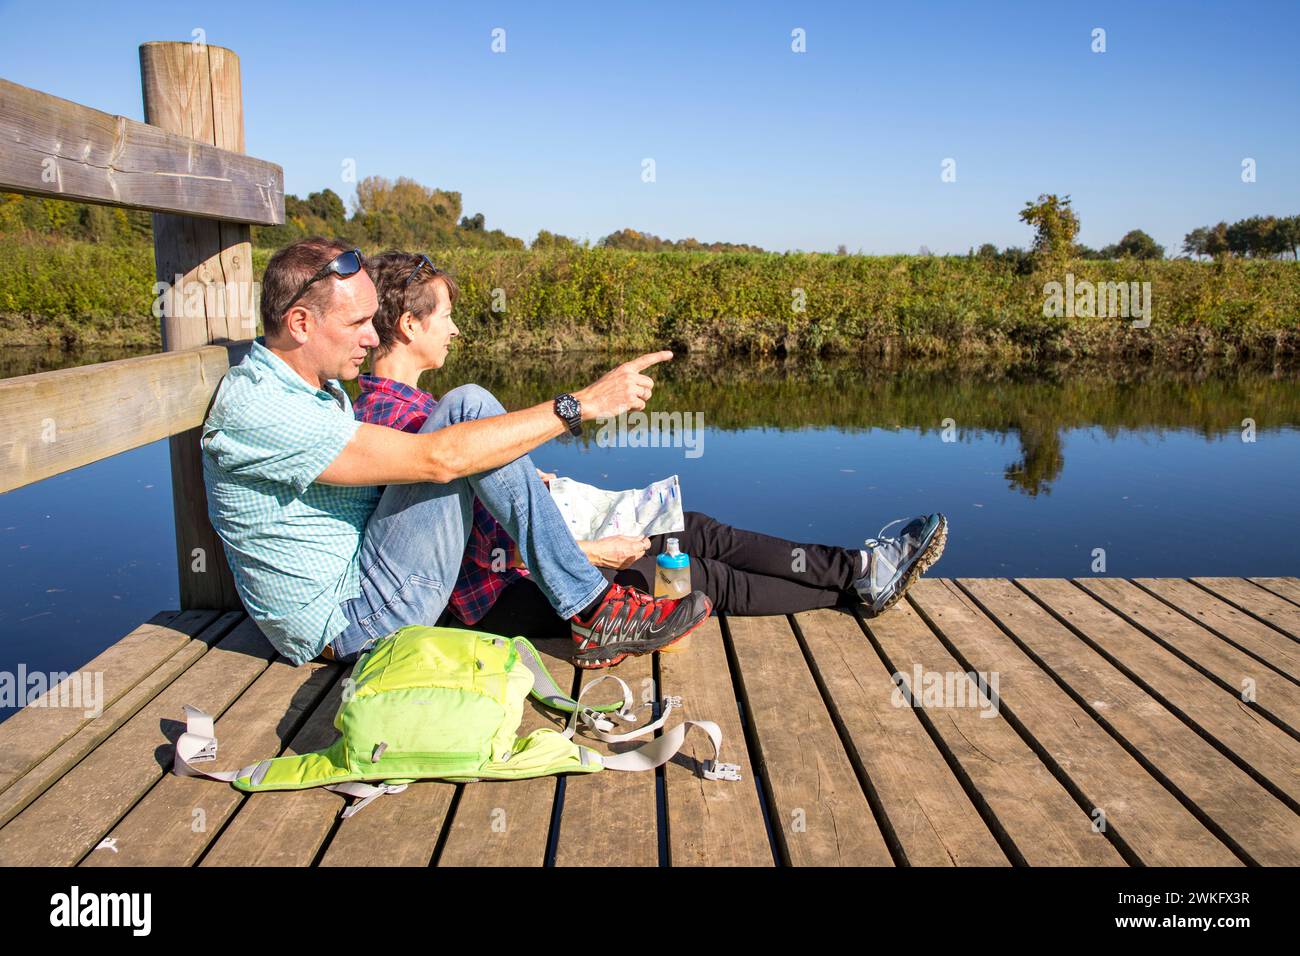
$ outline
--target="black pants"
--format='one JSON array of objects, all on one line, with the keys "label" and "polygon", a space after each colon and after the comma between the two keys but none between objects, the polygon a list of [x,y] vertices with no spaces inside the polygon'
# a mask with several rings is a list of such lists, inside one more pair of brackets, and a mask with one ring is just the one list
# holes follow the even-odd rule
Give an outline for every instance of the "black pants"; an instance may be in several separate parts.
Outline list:
[{"label": "black pants", "polygon": [[[653,593],[656,558],[664,550],[667,537],[678,538],[680,549],[690,557],[692,588],[703,592],[712,600],[715,612],[743,615],[783,614],[832,606],[857,599],[851,588],[860,566],[859,552],[838,547],[796,542],[731,527],[703,513],[684,512],[685,530],[668,535],[653,535],[647,553],[627,569],[599,568],[607,580]],[[535,583],[527,577],[516,580],[504,591],[490,610],[472,629],[499,634],[522,635],[530,639],[568,636],[569,623],[559,618]],[[465,627],[447,611],[439,623]]]}]

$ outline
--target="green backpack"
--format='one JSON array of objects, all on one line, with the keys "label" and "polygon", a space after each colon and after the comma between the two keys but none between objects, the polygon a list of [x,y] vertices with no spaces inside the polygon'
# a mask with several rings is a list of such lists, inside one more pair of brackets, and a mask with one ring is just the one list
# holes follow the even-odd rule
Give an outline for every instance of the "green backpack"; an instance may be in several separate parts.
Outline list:
[{"label": "green backpack", "polygon": [[[176,743],[173,772],[227,781],[246,792],[320,787],[361,798],[341,813],[347,818],[382,794],[400,792],[409,783],[423,778],[458,782],[526,778],[561,773],[591,773],[602,769],[641,771],[661,766],[681,749],[688,727],[700,726],[713,742],[714,758],[703,763],[701,773],[708,779],[740,780],[738,765],[720,763],[721,731],[711,721],[686,721],[635,750],[607,756],[573,741],[579,718],[598,739],[619,743],[660,729],[681,698],[666,697],[659,719],[628,733],[614,734],[611,716],[630,724],[637,721],[628,684],[611,674],[585,685],[575,700],[562,692],[547,671],[535,647],[524,637],[507,638],[464,629],[411,625],[378,640],[355,664],[333,723],[342,736],[323,751],[265,759],[235,771],[201,771],[192,765],[216,759],[217,745],[211,716],[186,704],[186,731]],[[516,735],[529,694],[543,705],[571,715],[565,732],[543,727],[521,738]],[[624,693],[620,702],[593,707],[580,704],[585,693],[607,678],[617,681]]]}]

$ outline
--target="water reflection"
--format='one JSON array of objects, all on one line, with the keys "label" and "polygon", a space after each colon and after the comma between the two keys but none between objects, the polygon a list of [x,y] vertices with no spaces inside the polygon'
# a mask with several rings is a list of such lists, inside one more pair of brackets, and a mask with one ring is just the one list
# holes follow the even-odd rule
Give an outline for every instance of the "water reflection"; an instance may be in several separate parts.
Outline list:
[{"label": "water reflection", "polygon": [[[945,440],[961,441],[989,432],[1018,442],[1020,454],[1006,464],[1004,474],[1010,488],[1031,497],[1049,494],[1065,467],[1063,432],[1096,426],[1112,437],[1122,430],[1148,431],[1189,430],[1208,438],[1243,432],[1251,422],[1257,433],[1300,424],[1300,370],[1223,363],[1192,367],[1128,367],[1101,363],[1022,366],[883,362],[864,358],[768,357],[743,358],[682,354],[650,371],[657,383],[652,411],[702,414],[705,427],[719,430],[832,428],[850,432],[879,428],[939,432]],[[623,358],[596,353],[492,353],[459,349],[442,370],[425,374],[420,385],[436,395],[462,383],[475,382],[493,391],[508,409],[526,407],[590,383]],[[145,354],[151,350],[113,348],[66,351],[55,348],[12,348],[0,351],[0,378]],[[558,441],[592,444],[596,429],[589,429],[580,440],[566,435]],[[356,396],[356,382],[345,386]]]},{"label": "water reflection", "polygon": [[[989,432],[1018,441],[1019,453],[1004,470],[1010,488],[1029,496],[1047,495],[1065,468],[1064,431],[1096,426],[1113,438],[1119,431],[1189,430],[1208,438],[1241,433],[1251,422],[1257,433],[1300,424],[1300,375],[1295,370],[1225,365],[1195,368],[1120,368],[1101,364],[1057,366],[890,365],[856,359],[761,358],[742,360],[683,354],[651,371],[657,383],[652,409],[665,412],[702,413],[706,427],[720,430],[832,428],[852,432],[876,428],[915,429],[959,442]],[[436,395],[464,382],[475,382],[493,391],[509,409],[526,407],[591,382],[620,359],[591,354],[478,355],[466,353],[453,356],[444,369],[424,374],[420,386]],[[580,439],[561,439],[591,444],[592,429]]]}]

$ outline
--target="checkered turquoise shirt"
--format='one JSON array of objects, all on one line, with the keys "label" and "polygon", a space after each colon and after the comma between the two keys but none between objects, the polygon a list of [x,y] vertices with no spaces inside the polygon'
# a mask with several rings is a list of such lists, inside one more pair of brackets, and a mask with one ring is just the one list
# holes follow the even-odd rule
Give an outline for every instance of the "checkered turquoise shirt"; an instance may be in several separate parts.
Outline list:
[{"label": "checkered turquoise shirt", "polygon": [[339,604],[359,595],[359,549],[366,524],[378,501],[380,488],[330,486],[314,481],[347,444],[358,427],[349,398],[336,379],[328,381],[324,390],[313,387],[266,347],[259,336],[247,357],[225,376],[202,431],[204,476],[211,522],[223,542],[236,587],[249,612],[274,647],[297,665],[313,658],[347,626]]}]

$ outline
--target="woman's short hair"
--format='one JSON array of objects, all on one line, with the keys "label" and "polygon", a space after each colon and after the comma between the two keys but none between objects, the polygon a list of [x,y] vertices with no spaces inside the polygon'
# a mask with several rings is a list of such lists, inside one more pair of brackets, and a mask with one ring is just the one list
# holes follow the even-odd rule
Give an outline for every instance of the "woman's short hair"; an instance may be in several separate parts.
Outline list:
[{"label": "woman's short hair", "polygon": [[[433,312],[437,305],[437,286],[441,283],[446,289],[453,308],[460,292],[453,276],[441,269],[431,270],[426,264],[421,268],[422,259],[420,254],[392,251],[377,256],[366,258],[365,267],[375,286],[378,304],[372,323],[381,342],[375,351],[376,356],[386,355],[395,346],[397,323],[403,313],[409,311],[418,319],[424,319]],[[420,267],[413,280],[409,278]]]}]

